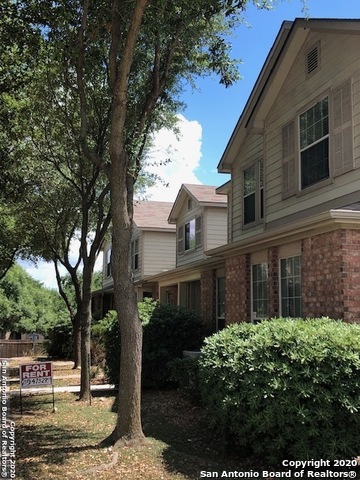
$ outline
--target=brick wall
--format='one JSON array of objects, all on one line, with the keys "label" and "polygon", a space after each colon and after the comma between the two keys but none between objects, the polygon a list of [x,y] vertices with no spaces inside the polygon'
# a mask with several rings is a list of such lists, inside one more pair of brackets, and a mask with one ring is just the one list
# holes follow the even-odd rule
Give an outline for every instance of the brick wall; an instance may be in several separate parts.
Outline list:
[{"label": "brick wall", "polygon": [[202,321],[205,325],[209,333],[213,333],[216,328],[216,270],[210,270],[201,273],[201,279],[200,277],[201,287],[201,317]]},{"label": "brick wall", "polygon": [[303,317],[328,316],[337,319],[342,319],[344,310],[342,289],[343,263],[343,253],[342,246],[344,233],[341,229],[305,239],[302,243],[302,279]]},{"label": "brick wall", "polygon": [[226,259],[226,325],[243,321],[249,321],[251,317],[251,297],[250,282],[251,278],[250,271],[250,255],[248,254]]},{"label": "brick wall", "polygon": [[360,231],[356,230],[347,230],[342,232],[342,254],[343,252],[341,273],[342,279],[342,287],[344,311],[344,320],[347,321],[360,323]]},{"label": "brick wall", "polygon": [[[336,230],[302,240],[302,308],[304,317],[315,317],[328,316],[335,319],[342,319],[346,321],[360,323],[360,230]],[[247,254],[226,259],[226,324],[251,320],[251,290],[250,255]],[[279,279],[279,268],[278,247],[268,248],[269,286],[269,317],[279,317],[279,296],[280,292]]]}]

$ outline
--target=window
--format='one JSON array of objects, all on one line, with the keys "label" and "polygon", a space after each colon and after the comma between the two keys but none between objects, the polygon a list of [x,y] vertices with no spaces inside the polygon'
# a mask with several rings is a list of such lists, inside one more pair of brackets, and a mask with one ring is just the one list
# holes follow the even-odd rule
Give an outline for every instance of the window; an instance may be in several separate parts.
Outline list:
[{"label": "window", "polygon": [[244,225],[263,219],[264,202],[263,197],[263,161],[259,161],[254,164],[244,171],[244,184],[243,193]]},{"label": "window", "polygon": [[194,219],[189,222],[185,224],[185,251],[187,251],[195,248],[195,236],[196,232],[195,223],[195,219]]},{"label": "window", "polygon": [[331,94],[312,104],[312,106],[282,127],[282,191],[283,199],[290,197],[313,186],[317,187],[328,183],[331,177],[335,178],[348,172],[355,168],[354,159],[354,146],[353,103],[352,80],[348,79],[342,84],[333,89]]},{"label": "window", "polygon": [[329,116],[328,97],[326,97],[299,116],[301,175],[301,189],[306,188],[323,180],[329,178]]},{"label": "window", "polygon": [[255,319],[267,318],[268,314],[268,267],[267,263],[263,262],[261,263],[252,265],[252,318]]},{"label": "window", "polygon": [[223,329],[225,326],[225,277],[218,277],[216,280],[216,304],[217,302],[216,309],[216,331]]},{"label": "window", "polygon": [[293,317],[291,318],[301,317],[302,313],[301,302],[301,257],[299,256],[285,258],[280,260],[281,290],[281,315],[284,317]]},{"label": "window", "polygon": [[108,249],[106,253],[106,277],[110,277],[111,275],[111,249]]},{"label": "window", "polygon": [[131,266],[133,270],[134,271],[138,270],[139,266],[139,240],[137,239],[131,243]]},{"label": "window", "polygon": [[177,230],[177,252],[179,256],[189,251],[194,250],[202,245],[203,237],[202,231],[203,219],[202,215],[199,215],[183,225],[180,225]]}]

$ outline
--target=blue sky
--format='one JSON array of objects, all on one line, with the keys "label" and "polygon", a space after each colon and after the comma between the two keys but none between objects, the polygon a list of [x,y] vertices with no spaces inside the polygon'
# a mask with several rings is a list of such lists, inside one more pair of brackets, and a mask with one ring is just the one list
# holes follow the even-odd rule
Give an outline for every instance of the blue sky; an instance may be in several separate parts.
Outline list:
[{"label": "blue sky", "polygon": [[[244,17],[249,26],[243,25],[239,27],[233,39],[233,53],[235,58],[241,59],[240,72],[243,78],[235,85],[226,89],[214,78],[199,79],[197,91],[185,91],[181,99],[188,105],[182,113],[180,125],[182,136],[178,141],[171,132],[161,132],[157,135],[151,157],[155,160],[172,158],[173,162],[167,166],[154,167],[154,171],[162,176],[165,182],[169,182],[170,187],[166,188],[158,186],[150,192],[150,199],[171,201],[175,198],[181,183],[201,183],[218,186],[229,180],[226,175],[218,174],[216,168],[234,128],[254,85],[271,47],[284,20],[293,20],[298,17],[304,17],[302,0],[277,0],[272,11],[259,10],[251,4]],[[307,0],[309,18],[360,18],[360,0]],[[56,283],[53,266],[40,261],[37,266],[27,263],[22,265],[32,276],[49,287],[56,288]],[[98,266],[102,263],[100,258]]]},{"label": "blue sky", "polygon": [[[243,25],[238,28],[233,43],[234,57],[242,60],[240,67],[240,73],[243,78],[237,84],[227,89],[217,83],[216,78],[201,79],[198,83],[200,91],[195,92],[188,91],[182,96],[187,106],[183,114],[187,119],[199,122],[202,128],[201,155],[200,163],[194,172],[201,183],[213,185],[219,185],[227,181],[227,175],[216,174],[216,167],[226,146],[238,119],[249,96],[276,36],[284,20],[293,20],[298,17],[304,17],[302,0],[279,0],[272,11],[259,10],[251,4],[245,14],[245,21],[252,26]],[[360,18],[360,0],[307,0],[309,18]]]}]

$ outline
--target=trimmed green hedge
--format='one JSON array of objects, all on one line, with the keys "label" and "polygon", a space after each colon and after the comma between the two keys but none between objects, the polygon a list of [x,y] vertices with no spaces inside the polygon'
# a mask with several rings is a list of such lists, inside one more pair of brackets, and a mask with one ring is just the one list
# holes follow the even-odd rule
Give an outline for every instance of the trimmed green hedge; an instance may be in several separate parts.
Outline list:
[{"label": "trimmed green hedge", "polygon": [[360,427],[360,326],[323,318],[319,319],[274,319],[255,324],[244,323],[232,325],[206,340],[199,363],[199,370],[201,394],[208,413],[211,426],[232,445],[251,453],[261,456],[272,462],[280,462],[283,458],[300,459],[320,459],[349,458],[358,454]]}]

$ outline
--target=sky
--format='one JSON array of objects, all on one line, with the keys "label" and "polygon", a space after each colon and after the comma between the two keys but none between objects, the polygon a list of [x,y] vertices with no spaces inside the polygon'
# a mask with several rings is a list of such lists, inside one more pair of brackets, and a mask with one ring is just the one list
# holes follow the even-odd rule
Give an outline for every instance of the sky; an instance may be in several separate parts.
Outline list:
[{"label": "sky", "polygon": [[[170,157],[172,161],[165,165],[152,166],[149,170],[160,175],[163,181],[148,191],[148,198],[157,201],[174,201],[182,183],[204,184],[220,186],[230,178],[226,175],[217,173],[217,166],[265,61],[270,49],[274,42],[283,21],[306,16],[310,18],[360,18],[360,0],[307,0],[308,12],[304,13],[302,0],[273,0],[274,7],[271,11],[257,9],[254,5],[250,5],[244,15],[245,22],[237,30],[231,40],[233,48],[233,57],[242,61],[239,67],[241,78],[234,86],[225,89],[214,76],[197,80],[197,90],[185,89],[181,99],[187,106],[179,115],[179,126],[180,134],[177,138],[172,131],[162,130],[154,136],[154,145],[150,154],[152,162],[160,163]],[[56,283],[53,265],[38,261],[38,264],[20,263],[30,274],[49,288],[56,288]],[[96,265],[98,270],[101,266],[101,257]]]}]

